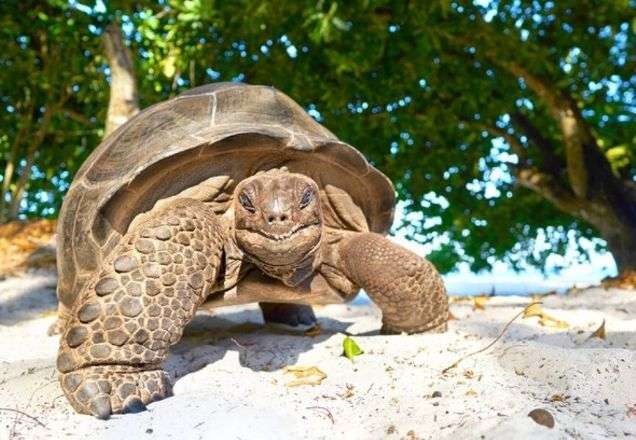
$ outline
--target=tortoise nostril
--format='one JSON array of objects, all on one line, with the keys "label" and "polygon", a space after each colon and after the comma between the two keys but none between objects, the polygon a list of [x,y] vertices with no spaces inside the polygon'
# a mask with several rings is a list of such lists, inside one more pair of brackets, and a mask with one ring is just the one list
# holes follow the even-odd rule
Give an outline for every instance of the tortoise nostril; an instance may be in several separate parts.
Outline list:
[{"label": "tortoise nostril", "polygon": [[289,218],[288,214],[281,214],[275,215],[277,214],[267,215],[267,221],[269,224],[278,223],[282,223],[286,222]]}]

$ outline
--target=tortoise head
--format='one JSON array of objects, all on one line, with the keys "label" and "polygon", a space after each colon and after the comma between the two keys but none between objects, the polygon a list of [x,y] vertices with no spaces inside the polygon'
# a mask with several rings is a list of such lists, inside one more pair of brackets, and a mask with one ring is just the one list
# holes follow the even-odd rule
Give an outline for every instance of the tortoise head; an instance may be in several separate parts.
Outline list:
[{"label": "tortoise head", "polygon": [[268,265],[275,266],[288,266],[300,262],[317,251],[323,234],[323,219],[319,195],[319,188],[315,181],[304,175],[290,172],[284,167],[259,173],[242,181],[237,185],[234,196],[235,227],[237,244],[249,256]]}]

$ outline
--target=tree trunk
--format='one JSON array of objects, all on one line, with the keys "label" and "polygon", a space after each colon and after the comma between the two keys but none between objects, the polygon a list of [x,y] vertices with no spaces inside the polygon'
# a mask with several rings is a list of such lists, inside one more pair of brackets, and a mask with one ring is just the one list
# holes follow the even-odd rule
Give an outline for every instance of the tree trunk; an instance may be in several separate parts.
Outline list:
[{"label": "tree trunk", "polygon": [[125,45],[121,31],[117,23],[112,23],[107,26],[103,35],[103,41],[111,72],[111,79],[110,96],[105,127],[104,138],[137,113],[139,110],[137,85],[131,53]]},{"label": "tree trunk", "polygon": [[619,273],[622,273],[632,271],[636,271],[636,234],[633,228],[621,231],[619,230],[605,232],[601,231],[602,237],[606,240],[608,249],[611,253],[616,263]]}]

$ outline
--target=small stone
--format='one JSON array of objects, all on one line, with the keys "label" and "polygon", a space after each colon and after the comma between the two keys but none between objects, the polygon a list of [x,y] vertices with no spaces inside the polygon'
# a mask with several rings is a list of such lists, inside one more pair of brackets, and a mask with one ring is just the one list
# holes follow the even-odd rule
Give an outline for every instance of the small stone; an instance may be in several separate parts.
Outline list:
[{"label": "small stone", "polygon": [[138,240],[135,244],[135,248],[140,252],[144,254],[149,254],[153,252],[154,250],[154,245],[152,241],[148,239],[143,238]]},{"label": "small stone", "polygon": [[150,278],[159,278],[161,274],[161,268],[159,264],[155,263],[147,263],[143,266],[142,270],[144,274],[145,275]]},{"label": "small stone", "polygon": [[115,269],[118,273],[122,273],[129,272],[133,270],[137,267],[137,261],[134,257],[127,255],[122,255],[115,260],[113,264]]},{"label": "small stone", "polygon": [[81,322],[86,323],[90,322],[94,320],[99,316],[100,310],[100,305],[97,303],[87,303],[81,307],[78,313],[78,317]]},{"label": "small stone", "polygon": [[70,347],[74,348],[80,345],[88,339],[88,332],[86,328],[81,326],[75,326],[69,330],[66,336],[66,342]]},{"label": "small stone", "polygon": [[171,216],[167,218],[167,224],[173,226],[178,226],[180,223],[179,219],[177,217]]},{"label": "small stone", "polygon": [[98,359],[100,359],[105,358],[109,356],[111,352],[111,349],[109,345],[102,343],[103,344],[98,344],[91,347],[90,350],[90,354],[94,357]]},{"label": "small stone", "polygon": [[533,410],[527,415],[534,420],[538,424],[545,426],[549,428],[554,428],[555,424],[555,420],[551,413],[544,409],[538,408]]},{"label": "small stone", "polygon": [[434,391],[431,396],[433,398],[438,398],[442,397],[442,393],[439,391]]},{"label": "small stone", "polygon": [[155,237],[160,240],[167,240],[171,238],[171,231],[169,227],[165,226],[161,226],[155,229]]},{"label": "small stone", "polygon": [[116,279],[111,277],[106,277],[108,278],[103,278],[97,283],[95,287],[95,291],[98,295],[102,296],[107,295],[111,293],[118,287],[118,283]]},{"label": "small stone", "polygon": [[120,302],[119,308],[122,314],[129,317],[134,317],[140,314],[143,308],[141,303],[138,299],[134,298],[127,297]]},{"label": "small stone", "polygon": [[183,228],[186,231],[193,231],[197,228],[196,227],[193,221],[189,219],[186,219],[184,223]]}]

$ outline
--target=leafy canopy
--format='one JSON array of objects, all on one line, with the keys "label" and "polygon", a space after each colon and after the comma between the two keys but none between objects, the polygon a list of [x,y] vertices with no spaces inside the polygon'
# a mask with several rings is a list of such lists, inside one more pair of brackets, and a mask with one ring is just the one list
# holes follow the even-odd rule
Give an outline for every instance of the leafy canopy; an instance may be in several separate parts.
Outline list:
[{"label": "leafy canopy", "polygon": [[[2,105],[0,148],[7,150],[20,126],[24,106],[36,104],[33,120],[65,90],[69,95],[61,107],[74,113],[57,112],[36,159],[24,213],[30,215],[52,214],[77,166],[97,144],[108,100],[108,68],[100,51],[99,38],[105,24],[118,19],[135,55],[142,107],[197,85],[218,80],[270,84],[290,95],[338,136],[360,149],[373,163],[393,180],[407,213],[407,229],[415,240],[440,244],[430,257],[445,272],[465,260],[474,271],[487,268],[500,259],[517,266],[525,261],[540,266],[551,252],[563,252],[569,237],[577,240],[598,235],[589,225],[552,207],[541,195],[516,185],[515,170],[519,159],[506,136],[515,135],[523,144],[529,140],[512,121],[513,115],[527,118],[553,148],[553,158],[529,149],[529,162],[548,167],[548,160],[565,161],[560,134],[545,105],[506,64],[508,60],[548,80],[550,87],[572,95],[617,175],[634,180],[636,144],[634,89],[636,85],[634,42],[636,23],[633,0],[508,1],[504,0],[410,2],[359,0],[346,1],[250,0],[217,3],[211,0],[115,1],[85,4],[75,1],[50,0],[45,2],[5,1],[1,19],[0,81]],[[47,68],[37,48],[39,35],[44,33],[58,52]],[[539,231],[547,236],[547,246],[536,250],[535,240]],[[40,194],[53,195],[45,203]]]}]

